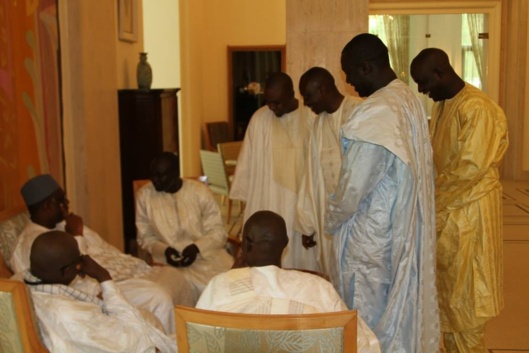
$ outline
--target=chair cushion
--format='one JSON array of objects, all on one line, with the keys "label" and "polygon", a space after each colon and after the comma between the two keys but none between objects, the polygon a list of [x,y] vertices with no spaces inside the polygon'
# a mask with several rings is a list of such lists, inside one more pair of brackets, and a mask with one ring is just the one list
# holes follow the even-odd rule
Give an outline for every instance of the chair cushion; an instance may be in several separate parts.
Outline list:
[{"label": "chair cushion", "polygon": [[18,326],[16,313],[12,294],[7,292],[0,292],[0,317],[2,318],[0,328],[0,352],[23,352],[22,344]]},{"label": "chair cushion", "polygon": [[213,352],[231,352],[307,352],[342,352],[343,332],[343,327],[323,329],[314,329],[298,331],[282,330],[273,331],[267,330],[237,329],[204,325],[188,322],[187,326],[190,351],[202,352],[206,353]]},{"label": "chair cushion", "polygon": [[0,255],[4,260],[7,266],[10,268],[10,260],[18,237],[24,227],[29,220],[29,215],[27,211],[24,211],[0,223]]}]

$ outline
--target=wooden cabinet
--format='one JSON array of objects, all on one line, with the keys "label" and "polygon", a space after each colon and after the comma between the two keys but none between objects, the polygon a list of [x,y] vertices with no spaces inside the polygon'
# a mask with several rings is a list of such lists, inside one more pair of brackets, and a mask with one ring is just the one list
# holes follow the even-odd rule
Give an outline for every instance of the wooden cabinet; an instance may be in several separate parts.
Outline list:
[{"label": "wooden cabinet", "polygon": [[155,89],[147,91],[127,89],[118,91],[119,109],[120,153],[122,193],[123,223],[126,251],[130,252],[131,240],[136,238],[134,197],[133,192],[133,179],[149,179],[149,166],[153,159],[163,151],[178,152],[178,107],[177,94],[179,87],[169,89]]}]

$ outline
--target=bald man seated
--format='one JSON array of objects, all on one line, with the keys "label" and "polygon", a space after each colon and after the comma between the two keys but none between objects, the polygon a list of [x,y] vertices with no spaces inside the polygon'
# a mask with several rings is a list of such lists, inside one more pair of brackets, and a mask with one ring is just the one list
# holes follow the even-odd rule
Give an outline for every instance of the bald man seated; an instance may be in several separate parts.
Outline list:
[{"label": "bald man seated", "polygon": [[[24,280],[31,290],[35,310],[45,346],[52,352],[176,352],[175,340],[163,333],[159,322],[152,314],[145,316],[128,302],[119,290],[108,271],[87,255],[82,255],[73,236],[63,231],[49,231],[38,236],[32,244],[30,256],[30,271],[25,271]],[[100,283],[102,290],[101,298],[79,291],[70,285],[79,276],[88,276]]]},{"label": "bald man seated", "polygon": [[[236,268],[213,278],[203,292],[196,307],[202,309],[239,313],[260,314],[302,314],[343,311],[348,309],[331,284],[319,276],[294,270],[286,270],[281,268],[281,256],[288,243],[287,228],[282,217],[272,211],[259,211],[250,216],[244,226],[240,263],[248,267]],[[362,319],[358,317],[358,353],[371,353],[380,352],[378,340]]]}]

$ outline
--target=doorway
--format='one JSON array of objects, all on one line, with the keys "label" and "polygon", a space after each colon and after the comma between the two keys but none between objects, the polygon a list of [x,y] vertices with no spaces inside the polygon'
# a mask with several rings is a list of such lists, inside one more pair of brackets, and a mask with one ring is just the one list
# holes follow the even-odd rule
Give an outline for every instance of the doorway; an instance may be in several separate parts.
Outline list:
[{"label": "doorway", "polygon": [[265,104],[263,90],[265,81],[270,74],[275,72],[284,71],[286,66],[286,50],[284,45],[279,46],[228,46],[228,94],[229,122],[233,135],[235,141],[243,140],[245,132],[251,117],[255,111]]}]

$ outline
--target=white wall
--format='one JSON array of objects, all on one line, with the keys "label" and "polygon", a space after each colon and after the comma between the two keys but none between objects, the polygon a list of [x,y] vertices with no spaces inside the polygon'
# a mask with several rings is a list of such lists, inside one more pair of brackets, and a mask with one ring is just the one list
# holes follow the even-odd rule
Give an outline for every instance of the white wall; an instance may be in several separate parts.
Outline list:
[{"label": "white wall", "polygon": [[180,66],[180,43],[179,0],[151,0],[149,1],[143,1],[143,15],[144,51],[148,53],[148,59],[153,71],[153,79],[152,88],[169,88],[180,87],[181,83]]},{"label": "white wall", "polygon": [[[119,40],[116,35],[117,63],[117,89],[137,89],[136,68],[139,61],[139,53],[143,51],[143,25],[142,0],[138,0],[137,7],[138,5],[137,14],[137,42],[131,42]],[[116,0],[116,6],[117,12],[119,15],[118,3]]]}]

